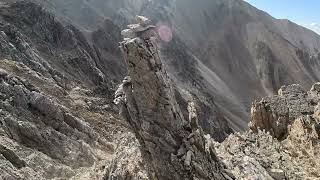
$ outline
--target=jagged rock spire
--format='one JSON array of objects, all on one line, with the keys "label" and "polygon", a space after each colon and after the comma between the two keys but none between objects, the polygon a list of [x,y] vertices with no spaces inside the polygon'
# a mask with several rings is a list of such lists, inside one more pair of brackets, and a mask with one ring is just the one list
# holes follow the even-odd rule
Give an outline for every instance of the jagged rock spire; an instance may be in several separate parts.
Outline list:
[{"label": "jagged rock spire", "polygon": [[128,25],[128,29],[121,31],[121,34],[124,38],[126,40],[132,39],[140,35],[140,36],[143,34],[148,36],[145,37],[152,37],[156,34],[149,34],[146,32],[153,32],[153,31],[155,27],[154,25],[150,25],[151,21],[147,18],[142,16],[136,16],[136,22],[137,20],[138,24],[132,24]]},{"label": "jagged rock spire", "polygon": [[125,41],[119,43],[128,67],[128,76],[119,87],[115,97],[115,103],[120,106],[120,113],[129,123],[140,142],[144,159],[149,165],[149,179],[226,179],[230,177],[223,169],[220,163],[216,158],[213,148],[210,148],[202,130],[198,125],[194,103],[190,102],[188,109],[190,114],[188,119],[184,117],[176,100],[173,86],[163,65],[161,60],[156,42],[156,37],[155,26],[150,25],[150,20],[141,16],[137,16],[137,24],[128,25],[128,29],[121,31]]}]

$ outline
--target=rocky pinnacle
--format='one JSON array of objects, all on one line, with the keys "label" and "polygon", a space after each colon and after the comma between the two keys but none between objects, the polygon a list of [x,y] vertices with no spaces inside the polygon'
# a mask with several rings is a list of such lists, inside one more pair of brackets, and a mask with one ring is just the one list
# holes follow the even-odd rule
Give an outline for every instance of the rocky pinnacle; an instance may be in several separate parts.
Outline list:
[{"label": "rocky pinnacle", "polygon": [[123,53],[128,69],[128,75],[123,81],[116,93],[114,102],[120,106],[120,113],[129,123],[132,129],[140,142],[144,160],[149,166],[148,172],[150,179],[232,179],[222,167],[222,165],[216,158],[214,149],[210,145],[207,137],[205,138],[204,134],[197,122],[197,116],[196,109],[193,102],[190,102],[188,107],[189,117],[184,117],[176,100],[174,91],[174,87],[162,63],[156,42],[157,36],[155,30],[155,26],[149,25],[150,21],[146,17],[137,16],[137,24],[128,25],[128,29],[121,31],[124,39],[120,47]]}]

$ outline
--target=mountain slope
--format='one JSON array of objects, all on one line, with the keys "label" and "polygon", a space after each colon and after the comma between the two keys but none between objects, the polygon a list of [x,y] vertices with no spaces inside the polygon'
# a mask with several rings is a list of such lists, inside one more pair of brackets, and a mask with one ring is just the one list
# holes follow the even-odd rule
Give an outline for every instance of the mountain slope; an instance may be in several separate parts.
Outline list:
[{"label": "mountain slope", "polygon": [[[242,1],[232,0],[201,1],[181,0],[146,1],[142,0],[36,1],[39,5],[25,1],[16,3],[12,0],[7,0],[10,4],[0,2],[0,178],[7,179],[149,179],[155,177],[189,178],[193,176],[197,178],[213,177],[230,179],[257,176],[269,179],[294,178],[318,178],[318,163],[309,160],[318,159],[319,133],[318,110],[319,88],[316,84],[308,94],[303,90],[319,79],[319,37],[315,33],[287,21],[275,19]],[[166,30],[158,34],[166,35],[159,50],[148,32],[125,40],[130,49],[121,48],[127,64],[122,58],[118,42],[123,41],[119,31],[137,14],[149,15],[157,25],[156,31]],[[254,98],[272,94],[281,84],[300,82],[304,87],[295,85],[282,88],[277,96],[253,103],[251,132],[227,136],[235,130],[243,130],[247,128],[250,104]],[[120,117],[113,101],[113,95],[118,87],[117,96],[126,103],[120,112],[129,116]],[[117,86],[121,82],[127,85],[129,78],[121,79],[128,74],[132,76],[133,86]],[[281,157],[296,159],[297,165],[287,160],[280,162]],[[298,142],[300,137],[306,140],[304,145]],[[269,158],[271,152],[276,156]],[[170,28],[173,34],[170,39]]]},{"label": "mountain slope", "polygon": [[[226,118],[234,130],[241,130],[247,127],[249,115],[249,107],[252,101],[256,98],[272,94],[284,84],[300,83],[306,89],[320,79],[318,59],[319,61],[320,36],[313,32],[286,20],[278,20],[240,0],[203,0],[199,3],[191,0],[181,0],[169,1],[165,0],[155,1],[140,0],[136,1],[125,0],[117,1],[112,0],[104,1],[95,0],[87,1],[70,1],[66,2],[57,0],[48,2],[44,1],[39,2],[62,19],[70,22],[87,31],[94,30],[104,18],[109,18],[114,23],[122,27],[134,18],[137,13],[150,17],[158,24],[165,24],[172,28],[173,38],[171,42],[162,44],[164,58],[168,66],[170,75],[182,89],[189,89],[201,99],[213,99],[214,102],[205,101],[211,111],[218,111]],[[226,120],[217,117],[217,115],[211,115],[208,121],[215,122],[212,128],[218,127],[217,122]],[[83,10],[87,13],[78,16]],[[88,22],[87,18],[95,20]],[[75,2],[78,6],[72,6]]]},{"label": "mountain slope", "polygon": [[[319,80],[319,65],[317,62],[318,56],[317,51],[320,47],[319,45],[320,39],[318,35],[304,28],[287,21],[277,20],[242,1],[231,0],[227,1],[202,1],[202,3],[196,3],[193,1],[176,1],[172,23],[176,30],[179,37],[183,39],[194,55],[202,62],[197,64],[201,72],[203,72],[203,65],[212,72],[202,74],[206,83],[211,85],[207,89],[214,89],[214,87],[226,87],[226,88],[214,90],[211,94],[216,94],[214,99],[224,107],[231,108],[235,106],[242,107],[248,107],[255,98],[272,94],[284,84],[299,83],[305,88],[309,88],[313,83]],[[236,109],[231,112],[241,117],[246,117],[246,109]],[[230,121],[240,127],[245,127],[246,123],[242,123]],[[220,85],[220,81],[224,82],[225,86]],[[213,74],[219,77],[217,81]],[[193,7],[191,11],[186,7]],[[231,102],[224,102],[231,98]]]},{"label": "mountain slope", "polygon": [[[0,4],[0,179],[52,179],[56,178],[71,179],[101,179],[110,174],[121,177],[129,171],[136,171],[137,167],[142,172],[140,176],[144,176],[137,140],[127,127],[128,126],[118,115],[117,109],[113,104],[113,79],[119,78],[116,62],[111,66],[105,58],[119,57],[120,52],[117,48],[106,46],[104,42],[107,39],[108,44],[117,37],[102,39],[93,48],[81,32],[72,25],[64,26],[52,15],[44,11],[43,8],[32,3],[21,2],[8,5]],[[94,33],[93,37],[102,34],[106,35],[118,27],[109,23],[107,28],[103,28]],[[125,164],[131,160],[130,170]]]}]

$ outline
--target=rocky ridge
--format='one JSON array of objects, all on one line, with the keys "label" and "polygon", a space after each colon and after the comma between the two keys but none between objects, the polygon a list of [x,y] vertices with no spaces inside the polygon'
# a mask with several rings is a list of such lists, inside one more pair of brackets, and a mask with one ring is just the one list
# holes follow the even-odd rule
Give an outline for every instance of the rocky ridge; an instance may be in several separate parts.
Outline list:
[{"label": "rocky ridge", "polygon": [[[129,171],[143,170],[141,163],[139,144],[132,132],[127,129],[128,125],[118,116],[117,109],[112,102],[113,82],[116,75],[111,71],[115,69],[116,63],[111,69],[108,63],[98,63],[108,57],[116,57],[120,50],[111,52],[105,45],[105,39],[101,39],[93,48],[82,33],[73,26],[64,26],[40,6],[27,2],[19,2],[11,4],[0,4],[0,145],[0,179],[97,179],[123,177]],[[108,27],[95,32],[95,36],[99,34],[108,34],[118,28],[107,22]],[[114,39],[110,38],[108,44]],[[130,161],[130,166],[126,165]]]},{"label": "rocky ridge", "polygon": [[320,153],[319,149],[320,143],[319,95],[319,83],[317,83],[307,92],[303,90],[301,86],[297,85],[283,86],[279,91],[278,95],[263,98],[260,102],[253,103],[252,110],[252,117],[250,127],[252,129],[242,134],[237,133],[228,137],[222,144],[216,143],[216,147],[218,155],[227,165],[238,179],[320,179],[319,171],[320,167],[319,158]]},{"label": "rocky ridge", "polygon": [[[103,27],[89,36],[98,43],[92,44],[84,34],[71,25],[65,26],[39,6],[32,3],[20,2],[9,5],[0,3],[0,166],[0,178],[5,179],[121,179],[182,179],[319,179],[319,104],[319,84],[315,84],[308,93],[300,85],[284,86],[277,95],[265,98],[260,102],[254,102],[252,109],[251,130],[244,133],[237,133],[230,136],[223,142],[222,141],[230,132],[223,122],[211,121],[212,109],[207,107],[211,105],[201,93],[197,94],[197,87],[187,91],[171,80],[163,54],[159,53],[154,26],[149,26],[149,20],[138,16],[138,24],[128,26],[129,30],[122,32],[126,39],[120,44],[126,63],[113,62],[112,58],[119,59],[120,51],[117,46],[120,34],[119,28],[110,20],[106,20]],[[111,95],[115,91],[114,85],[120,75],[114,72],[125,64],[128,66],[128,75],[115,93],[116,97],[115,103],[120,107],[122,118],[118,115],[118,107],[114,106]],[[260,45],[262,52],[270,52],[266,46]],[[307,58],[309,54],[299,51],[301,58]],[[180,47],[173,52],[181,52],[184,46]]]}]

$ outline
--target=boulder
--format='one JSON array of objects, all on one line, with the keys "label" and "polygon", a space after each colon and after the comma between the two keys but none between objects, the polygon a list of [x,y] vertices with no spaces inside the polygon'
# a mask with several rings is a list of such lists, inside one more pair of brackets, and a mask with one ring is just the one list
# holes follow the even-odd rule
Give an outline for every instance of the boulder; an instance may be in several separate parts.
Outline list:
[{"label": "boulder", "polygon": [[143,16],[138,16],[137,14],[136,19],[136,20],[138,23],[139,24],[144,27],[145,27],[151,23],[151,21],[147,18]]}]

